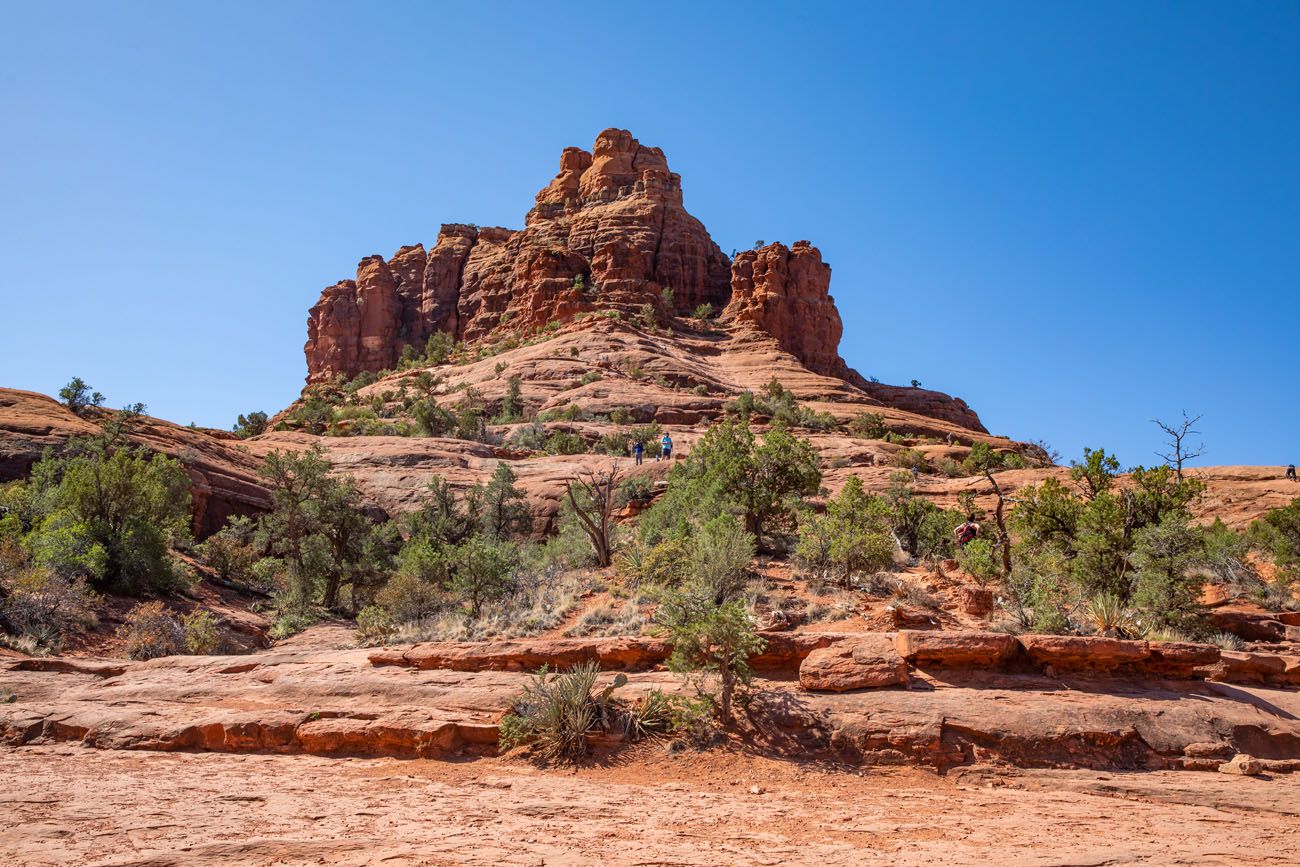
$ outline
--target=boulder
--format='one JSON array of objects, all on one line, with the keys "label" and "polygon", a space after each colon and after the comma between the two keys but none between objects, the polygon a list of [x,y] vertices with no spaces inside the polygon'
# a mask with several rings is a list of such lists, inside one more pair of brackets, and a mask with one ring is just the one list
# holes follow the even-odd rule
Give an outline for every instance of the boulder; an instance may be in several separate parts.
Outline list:
[{"label": "boulder", "polygon": [[1234,683],[1291,685],[1300,683],[1300,657],[1293,657],[1245,651],[1221,651],[1219,660],[1204,667],[1200,672],[1210,680]]},{"label": "boulder", "polygon": [[907,665],[898,653],[892,636],[885,634],[869,634],[858,638],[843,640],[829,647],[814,650],[804,659],[799,669],[800,686],[807,690],[840,692],[854,689],[883,687],[905,683],[909,677]]},{"label": "boulder", "polygon": [[1244,754],[1238,754],[1228,761],[1219,765],[1217,770],[1221,773],[1253,776],[1263,774],[1263,765],[1259,760]]},{"label": "boulder", "polygon": [[994,606],[994,594],[990,589],[969,585],[960,585],[956,591],[959,611],[968,616],[981,619],[986,618],[992,613]]}]

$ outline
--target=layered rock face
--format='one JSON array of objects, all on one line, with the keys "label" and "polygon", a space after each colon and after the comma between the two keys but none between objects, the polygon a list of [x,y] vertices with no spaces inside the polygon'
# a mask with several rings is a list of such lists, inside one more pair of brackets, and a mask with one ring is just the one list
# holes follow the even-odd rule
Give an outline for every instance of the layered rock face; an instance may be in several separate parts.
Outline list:
[{"label": "layered rock face", "polygon": [[731,269],[731,298],[723,318],[738,323],[749,323],[776,338],[781,347],[797,357],[812,371],[842,377],[846,368],[837,351],[842,333],[842,322],[829,292],[830,267],[822,261],[820,251],[803,239],[790,247],[777,243],[737,254]]},{"label": "layered rock face", "polygon": [[683,206],[680,176],[670,171],[662,150],[641,145],[627,130],[609,129],[599,134],[591,152],[574,147],[564,149],[558,175],[538,193],[522,230],[444,224],[434,247],[404,246],[388,260],[376,255],[361,260],[355,278],[327,287],[310,311],[306,349],[309,384],[394,367],[405,345],[420,347],[438,330],[470,343],[506,333],[526,334],[586,311],[609,309],[633,312],[650,303],[659,315],[686,312],[707,303],[720,310],[737,294],[732,319],[772,333],[782,346],[817,371],[837,375],[845,369],[836,352],[842,326],[828,292],[829,270],[813,246],[801,241],[790,250],[779,244],[739,256],[734,268],[703,226]]}]

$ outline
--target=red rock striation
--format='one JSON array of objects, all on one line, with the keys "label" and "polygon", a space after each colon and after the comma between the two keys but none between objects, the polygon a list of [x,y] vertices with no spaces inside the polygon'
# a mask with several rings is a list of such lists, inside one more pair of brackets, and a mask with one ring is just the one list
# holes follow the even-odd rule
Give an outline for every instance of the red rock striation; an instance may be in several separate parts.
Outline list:
[{"label": "red rock striation", "polygon": [[797,242],[791,247],[776,243],[738,254],[731,266],[731,299],[724,313],[724,319],[737,323],[749,323],[776,338],[781,348],[798,358],[809,369],[826,375],[843,376],[848,369],[837,353],[843,325],[829,291],[831,268],[822,261],[820,251],[806,240]]},{"label": "red rock striation", "polygon": [[426,254],[424,246],[403,247],[388,261],[377,255],[361,260],[356,277],[328,287],[310,312],[306,350],[310,383],[393,367],[407,343],[421,348],[429,336],[440,330],[470,342],[495,336],[497,332],[528,333],[587,310],[608,309],[635,310],[648,303],[664,314],[663,290],[671,290],[673,312],[687,311],[707,302],[721,309],[729,299],[730,264],[702,224],[683,208],[680,176],[670,172],[662,150],[643,146],[625,130],[610,129],[599,134],[592,153],[571,146],[562,153],[559,174],[539,192],[522,231],[444,224],[434,247]]}]

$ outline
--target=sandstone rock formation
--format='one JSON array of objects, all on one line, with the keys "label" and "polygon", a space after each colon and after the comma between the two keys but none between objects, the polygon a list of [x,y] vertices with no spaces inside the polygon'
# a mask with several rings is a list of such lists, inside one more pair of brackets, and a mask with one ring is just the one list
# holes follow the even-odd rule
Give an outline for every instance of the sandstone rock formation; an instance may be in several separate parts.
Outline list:
[{"label": "sandstone rock formation", "polygon": [[[729,297],[729,262],[701,224],[683,208],[680,176],[670,172],[662,150],[643,146],[625,130],[609,129],[598,135],[592,152],[570,147],[562,153],[559,174],[539,192],[522,231],[444,224],[434,247],[426,254],[423,245],[403,247],[389,260],[370,255],[359,264],[356,277],[328,287],[310,313],[306,351],[310,383],[393,367],[405,345],[423,346],[429,336],[440,330],[470,342],[505,333],[525,334],[596,308],[633,311],[648,303],[665,313],[689,311],[706,302],[721,308]],[[671,290],[671,311],[664,309],[663,290]]]},{"label": "sandstone rock formation", "polygon": [[776,243],[738,254],[732,264],[731,277],[732,294],[723,318],[738,323],[749,323],[775,338],[782,348],[798,358],[812,371],[841,377],[848,371],[838,352],[843,324],[829,292],[830,267],[822,262],[820,251],[804,239],[790,247]]},{"label": "sandstone rock formation", "polygon": [[[187,428],[147,416],[140,418],[128,436],[134,444],[177,458],[190,476],[195,533],[203,537],[220,529],[231,515],[256,514],[271,508],[271,497],[256,473],[261,461],[252,455],[229,433]],[[91,410],[82,418],[48,396],[26,391],[0,388],[0,483],[26,476],[48,447],[58,450],[72,438],[99,434],[99,422],[111,416],[108,410]]]}]

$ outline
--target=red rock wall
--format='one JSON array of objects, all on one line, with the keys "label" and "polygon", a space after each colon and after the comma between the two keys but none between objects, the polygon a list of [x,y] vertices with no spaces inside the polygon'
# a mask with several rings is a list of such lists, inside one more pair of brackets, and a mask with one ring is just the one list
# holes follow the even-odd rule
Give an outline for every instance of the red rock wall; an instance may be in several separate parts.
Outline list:
[{"label": "red rock wall", "polygon": [[837,352],[843,329],[842,323],[829,291],[831,268],[822,261],[820,251],[807,241],[798,241],[791,247],[776,243],[738,254],[731,266],[731,298],[722,318],[735,323],[749,323],[775,337],[782,348],[799,358],[811,371],[841,377],[846,369]]},{"label": "red rock wall", "polygon": [[[670,172],[662,150],[644,147],[624,129],[602,131],[591,153],[571,146],[562,153],[559,174],[539,192],[523,231],[444,224],[435,247],[426,254],[423,246],[403,247],[388,261],[373,255],[360,263],[355,281],[344,281],[327,288],[310,312],[306,350],[309,383],[393,367],[407,343],[420,347],[435,331],[445,330],[466,341],[482,340],[500,329],[523,333],[586,310],[609,308],[632,311],[646,303],[658,304],[662,289],[672,289],[676,311],[688,311],[705,302],[722,308],[730,294],[729,263],[701,223],[684,210],[679,176]],[[574,284],[579,275],[589,290],[581,292]]]}]

